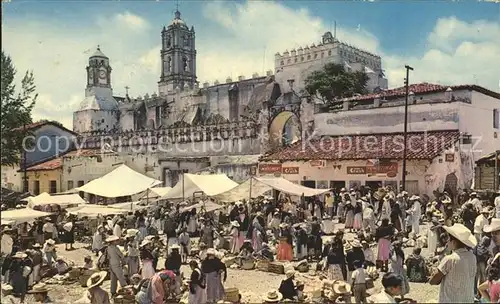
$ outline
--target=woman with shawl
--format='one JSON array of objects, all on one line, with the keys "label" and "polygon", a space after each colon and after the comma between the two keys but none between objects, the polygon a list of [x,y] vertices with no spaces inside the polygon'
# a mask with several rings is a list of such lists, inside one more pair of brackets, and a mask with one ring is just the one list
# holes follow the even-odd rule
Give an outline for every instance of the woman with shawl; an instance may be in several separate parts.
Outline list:
[{"label": "woman with shawl", "polygon": [[239,236],[240,234],[239,228],[240,226],[238,222],[236,221],[232,221],[231,224],[231,228],[230,232],[231,238],[231,253],[236,254],[239,252],[241,245]]},{"label": "woman with shawl", "polygon": [[401,290],[401,297],[409,293],[410,288],[408,280],[407,274],[404,268],[405,262],[405,255],[402,249],[402,245],[400,241],[396,241],[392,244],[393,248],[390,253],[390,257],[391,263],[390,262],[389,272],[393,272],[401,277],[403,282]]},{"label": "woman with shawl", "polygon": [[288,224],[284,223],[280,224],[280,236],[278,248],[277,260],[284,261],[284,260],[291,261],[293,260],[292,235],[289,228],[288,229]]},{"label": "woman with shawl", "polygon": [[202,304],[206,303],[206,290],[205,279],[204,275],[198,265],[198,261],[192,260],[189,265],[192,271],[189,283],[189,291],[188,304]]},{"label": "woman with shawl", "polygon": [[263,235],[263,231],[264,231],[261,225],[258,220],[254,220],[253,224],[252,239],[252,246],[255,251],[260,251],[262,247],[262,243],[264,242]]},{"label": "woman with shawl", "polygon": [[151,241],[149,240],[145,240],[141,243],[140,248],[140,258],[142,262],[143,266],[142,267],[142,276],[145,280],[146,279],[153,277],[155,273],[155,269],[153,265],[153,260],[154,262],[155,258],[149,247],[151,243]]},{"label": "woman with shawl", "polygon": [[[227,274],[227,270],[225,265],[216,255],[217,253],[215,249],[209,248],[207,252],[207,257],[202,263],[201,267],[202,271],[206,277],[206,294],[208,303],[216,303],[220,300],[224,298],[225,293],[222,281],[226,282]],[[221,282],[221,276],[223,273],[222,280]]]},{"label": "woman with shawl", "polygon": [[193,208],[187,217],[188,218],[187,221],[188,222],[187,227],[187,232],[192,236],[195,234],[198,228],[198,224],[196,218],[196,208]]},{"label": "woman with shawl", "polygon": [[332,244],[326,248],[324,248],[328,250],[326,254],[327,275],[328,279],[333,281],[338,280],[344,280],[344,277],[342,269],[342,265],[345,263],[343,255],[339,255],[339,249],[341,246],[341,240],[334,238]]},{"label": "woman with shawl", "polygon": [[394,229],[389,223],[389,219],[383,218],[381,226],[377,230],[375,235],[378,240],[378,255],[377,260],[382,262],[382,271],[387,271],[388,267],[388,262],[390,255],[391,239],[394,233]]},{"label": "woman with shawl", "polygon": [[175,294],[172,289],[173,283],[175,280],[175,275],[172,271],[168,270],[164,270],[160,272],[153,275],[149,284],[148,291],[148,295],[151,301],[151,304],[161,304],[165,303],[167,299],[175,299]]},{"label": "woman with shawl", "polygon": [[360,231],[363,227],[363,219],[362,214],[363,210],[362,208],[362,204],[361,200],[357,200],[353,209],[354,215],[353,229],[356,231]]}]

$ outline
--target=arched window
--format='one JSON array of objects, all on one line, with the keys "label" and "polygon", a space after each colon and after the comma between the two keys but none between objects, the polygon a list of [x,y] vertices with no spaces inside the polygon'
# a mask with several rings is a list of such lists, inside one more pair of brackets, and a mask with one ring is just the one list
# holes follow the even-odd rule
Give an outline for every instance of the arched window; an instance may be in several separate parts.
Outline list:
[{"label": "arched window", "polygon": [[183,71],[187,72],[188,70],[188,59],[185,57],[183,57]]},{"label": "arched window", "polygon": [[311,59],[311,55],[308,55],[307,58],[307,60],[310,60]]},{"label": "arched window", "polygon": [[283,66],[284,65],[284,61],[282,60],[281,59],[280,65]]},{"label": "arched window", "polygon": [[303,61],[304,61],[304,57],[302,56],[300,60]]}]

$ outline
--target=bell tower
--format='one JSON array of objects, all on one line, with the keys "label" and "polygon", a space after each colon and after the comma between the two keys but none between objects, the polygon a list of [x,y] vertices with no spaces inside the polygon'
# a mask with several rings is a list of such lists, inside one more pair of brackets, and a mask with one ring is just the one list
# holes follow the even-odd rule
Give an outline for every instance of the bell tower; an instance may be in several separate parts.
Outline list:
[{"label": "bell tower", "polygon": [[99,45],[95,52],[89,59],[89,63],[86,68],[87,72],[87,77],[86,96],[90,93],[95,91],[95,89],[102,91],[111,91],[111,67],[109,63],[109,58],[105,54],[101,52]]},{"label": "bell tower", "polygon": [[161,34],[162,41],[161,58],[161,72],[159,84],[159,93],[164,94],[173,91],[178,87],[182,90],[188,88],[192,90],[197,80],[196,73],[196,59],[195,36],[194,27],[189,28],[181,18],[181,14],[177,9],[173,20],[168,27],[163,27]]}]

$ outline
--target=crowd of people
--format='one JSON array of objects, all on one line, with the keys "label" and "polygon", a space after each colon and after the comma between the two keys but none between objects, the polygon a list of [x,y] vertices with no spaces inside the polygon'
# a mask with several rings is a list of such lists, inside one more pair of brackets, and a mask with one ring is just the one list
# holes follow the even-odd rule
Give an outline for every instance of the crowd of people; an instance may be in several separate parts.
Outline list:
[{"label": "crowd of people", "polygon": [[[93,273],[88,282],[88,297],[91,304],[106,304],[117,295],[120,286],[132,286],[138,304],[156,304],[180,300],[184,292],[182,265],[187,263],[191,270],[187,288],[189,303],[216,303],[226,298],[224,286],[228,271],[222,259],[224,254],[233,256],[240,267],[259,261],[305,261],[318,263],[317,270],[324,273],[327,280],[335,282],[334,289],[339,295],[348,294],[348,302],[353,295],[355,303],[395,303],[402,300],[410,291],[410,282],[427,283],[440,286],[439,302],[470,303],[479,298],[497,303],[500,293],[500,252],[500,195],[492,202],[484,201],[473,191],[463,204],[453,201],[448,193],[439,193],[433,201],[388,187],[375,190],[364,188],[332,191],[320,197],[292,199],[288,196],[259,198],[232,203],[214,212],[192,209],[183,212],[181,204],[168,203],[162,206],[110,217],[98,216],[94,224],[84,229],[92,234],[91,248],[96,257],[85,256],[83,268],[88,269],[98,268],[105,271]],[[28,292],[42,295],[43,301],[47,301],[47,287],[40,282],[41,278],[50,275],[67,273],[72,268],[56,255],[56,242],[66,243],[66,250],[72,250],[75,239],[76,218],[62,212],[58,215],[30,224],[22,224],[17,231],[7,226],[2,227],[2,270],[3,282],[12,286],[13,294],[23,300]],[[295,271],[287,270],[283,282],[263,297],[264,303],[276,303],[284,300],[307,301],[303,283],[295,280]],[[368,267],[376,266],[383,273],[382,282],[384,291],[368,297]],[[343,223],[343,229],[337,229],[332,236],[325,237],[325,222]],[[99,287],[109,273],[110,284],[109,292]],[[33,245],[25,244],[21,241],[23,236],[34,237]],[[408,256],[404,250],[410,242],[415,249]],[[52,272],[42,274],[40,269],[47,265]],[[437,260],[437,267],[429,267],[429,259]],[[428,229],[420,230],[423,221],[428,222]],[[422,257],[422,246],[427,248],[428,256]],[[166,263],[159,265],[159,259],[164,258]]]}]

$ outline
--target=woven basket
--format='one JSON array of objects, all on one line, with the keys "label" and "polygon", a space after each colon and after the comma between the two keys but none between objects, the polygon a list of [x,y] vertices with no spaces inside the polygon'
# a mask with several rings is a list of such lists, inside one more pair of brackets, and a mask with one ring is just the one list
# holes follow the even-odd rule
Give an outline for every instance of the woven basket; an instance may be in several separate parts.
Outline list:
[{"label": "woven basket", "polygon": [[225,291],[225,296],[224,300],[230,302],[238,302],[239,300],[239,289],[237,288],[226,288]]},{"label": "woven basket", "polygon": [[297,265],[297,270],[300,272],[305,273],[303,272],[308,272],[309,270],[309,265],[307,264],[302,264],[298,266]]},{"label": "woven basket", "polygon": [[284,265],[280,263],[276,262],[270,262],[269,264],[268,271],[273,273],[280,274],[284,274]]},{"label": "woven basket", "polygon": [[270,263],[268,260],[258,260],[256,264],[256,269],[266,272],[269,271],[269,267]]}]

